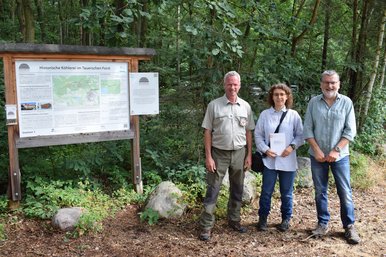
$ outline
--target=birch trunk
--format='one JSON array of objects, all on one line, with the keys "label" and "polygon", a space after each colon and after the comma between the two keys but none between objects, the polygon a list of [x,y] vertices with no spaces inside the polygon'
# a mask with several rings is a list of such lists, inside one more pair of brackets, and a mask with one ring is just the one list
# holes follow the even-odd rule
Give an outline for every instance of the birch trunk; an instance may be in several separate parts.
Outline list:
[{"label": "birch trunk", "polygon": [[383,16],[378,36],[378,42],[376,52],[373,69],[367,89],[366,93],[364,107],[363,105],[360,122],[360,127],[364,126],[365,121],[365,117],[367,117],[368,112],[371,100],[373,90],[379,64],[379,60],[381,55],[381,51],[383,42],[385,28],[386,20],[386,11],[385,9]]},{"label": "birch trunk", "polygon": [[384,83],[385,79],[386,67],[386,51],[384,51],[384,55],[383,66],[380,79],[380,89],[382,92],[382,90]]}]

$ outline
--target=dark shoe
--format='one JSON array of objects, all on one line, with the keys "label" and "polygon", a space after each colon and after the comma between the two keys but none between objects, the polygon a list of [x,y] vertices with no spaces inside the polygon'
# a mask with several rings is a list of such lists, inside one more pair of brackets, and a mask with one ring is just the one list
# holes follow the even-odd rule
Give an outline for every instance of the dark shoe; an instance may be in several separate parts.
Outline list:
[{"label": "dark shoe", "polygon": [[203,241],[208,241],[210,239],[211,235],[211,230],[209,229],[202,229],[200,235],[199,234],[199,239]]},{"label": "dark shoe", "polygon": [[266,231],[268,230],[267,223],[267,217],[261,216],[260,215],[259,220],[256,226],[257,228],[257,230],[262,231]]},{"label": "dark shoe", "polygon": [[348,243],[351,244],[358,244],[360,241],[361,240],[355,229],[353,224],[349,224],[347,228],[345,228],[345,237]]},{"label": "dark shoe", "polygon": [[242,226],[241,226],[240,222],[232,221],[228,221],[228,223],[229,227],[230,227],[234,230],[240,233],[245,233],[247,232],[247,228]]},{"label": "dark shoe", "polygon": [[290,225],[289,222],[290,224],[290,219],[284,219],[286,220],[282,220],[281,224],[278,225],[277,229],[282,232],[284,232],[288,230]]},{"label": "dark shoe", "polygon": [[327,224],[319,224],[318,222],[316,229],[312,231],[312,235],[316,237],[321,237],[326,235],[329,229]]}]

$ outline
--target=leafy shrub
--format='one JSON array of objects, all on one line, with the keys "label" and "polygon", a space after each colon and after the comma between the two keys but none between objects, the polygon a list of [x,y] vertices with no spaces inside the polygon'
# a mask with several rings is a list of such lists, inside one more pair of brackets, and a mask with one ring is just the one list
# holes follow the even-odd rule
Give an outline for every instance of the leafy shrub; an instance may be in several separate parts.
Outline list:
[{"label": "leafy shrub", "polygon": [[143,222],[147,221],[147,222],[149,225],[153,225],[157,223],[159,219],[159,213],[151,208],[146,208],[144,211],[139,213],[141,222]]},{"label": "leafy shrub", "polygon": [[1,197],[0,195],[0,218],[2,214],[6,213],[8,204],[8,200],[6,195],[2,195]]},{"label": "leafy shrub", "polygon": [[363,126],[359,128],[359,132],[353,144],[353,149],[359,152],[367,154],[374,156],[380,156],[385,154],[382,146],[386,143],[386,132],[384,127],[385,125],[386,109],[384,104],[386,100],[386,96],[383,91],[381,87],[378,87],[374,90],[371,102],[370,108],[367,115],[364,120],[366,121]]},{"label": "leafy shrub", "polygon": [[76,194],[74,194],[71,186],[72,182],[54,181],[50,183],[46,181],[39,177],[36,177],[35,180],[31,180],[27,181],[27,189],[25,202],[23,206],[23,210],[24,214],[28,217],[35,217],[43,219],[48,219],[52,217],[57,211],[60,207],[60,203],[64,206],[71,206],[76,205],[75,201],[80,197]]},{"label": "leafy shrub", "polygon": [[0,196],[0,242],[7,239],[7,236],[5,228],[5,224],[3,222],[3,215],[4,217],[7,210],[7,206],[8,200],[6,197],[7,196]]},{"label": "leafy shrub", "polygon": [[354,142],[353,143],[353,149],[359,152],[373,156],[378,156],[384,154],[382,151],[382,145],[385,144],[385,133],[381,131],[377,131],[380,133],[373,133],[369,134],[367,131],[361,133],[356,137]]},{"label": "leafy shrub", "polygon": [[[52,180],[72,180],[76,178],[88,179],[93,184],[102,184],[107,191],[111,192],[120,188],[128,185],[130,173],[126,170],[130,165],[129,144],[128,140],[121,140],[119,141],[113,141],[81,144],[35,148],[20,149],[19,153],[20,167],[23,173],[23,182],[33,180],[37,174],[40,177]],[[25,187],[26,183],[21,186]]]},{"label": "leafy shrub", "polygon": [[5,229],[5,225],[6,224],[0,223],[0,242],[7,239],[7,235]]},{"label": "leafy shrub", "polygon": [[304,144],[297,149],[297,153],[296,151],[298,157],[309,157],[309,155],[308,151],[309,147],[308,143],[306,143]]},{"label": "leafy shrub", "polygon": [[167,179],[172,181],[175,183],[182,183],[189,184],[198,183],[202,183],[205,181],[205,177],[206,171],[204,166],[197,165],[193,165],[189,162],[186,162],[178,164],[176,169],[172,168],[167,168],[166,171]]},{"label": "leafy shrub", "polygon": [[116,202],[116,205],[121,206],[125,206],[129,204],[137,203],[139,204],[144,203],[148,194],[148,190],[146,186],[145,187],[144,192],[143,194],[139,194],[132,189],[128,187],[123,187],[113,192],[112,197],[112,201]]},{"label": "leafy shrub", "polygon": [[0,58],[0,120],[3,122],[0,122],[0,150],[1,148],[0,155],[0,194],[4,194],[6,191],[8,183],[8,164],[9,166],[8,159],[9,159],[8,154],[8,141],[6,140],[7,136],[7,127],[5,122],[6,118],[5,105],[5,92],[4,81],[3,68],[2,70],[3,65],[2,58]]},{"label": "leafy shrub", "polygon": [[162,182],[162,179],[160,175],[155,171],[153,170],[149,170],[151,171],[144,171],[142,175],[143,177],[143,183],[147,185],[154,186],[155,186]]},{"label": "leafy shrub", "polygon": [[205,194],[206,190],[206,184],[204,183],[200,183],[188,184],[180,183],[176,185],[183,193],[183,203],[186,204],[188,209],[193,209],[200,208],[201,206],[202,200]]},{"label": "leafy shrub", "polygon": [[116,211],[130,203],[134,203],[143,202],[145,196],[135,193],[132,189],[126,188],[122,188],[113,192],[112,196],[103,193],[101,189],[92,184],[87,180],[83,182],[67,181],[49,181],[37,176],[34,180],[27,181],[27,196],[23,205],[23,212],[27,217],[31,217],[45,219],[49,219],[56,213],[59,208],[76,206],[81,207],[87,210],[81,217],[74,233],[75,236],[80,236],[88,232],[97,232],[102,229],[101,224],[102,220],[107,217],[116,213]]},{"label": "leafy shrub", "polygon": [[[202,121],[202,110],[197,109],[201,102],[194,99],[194,96],[190,97],[186,94],[195,94],[191,84],[187,87],[183,85],[163,93],[169,96],[167,98],[174,99],[169,104],[165,104],[161,106],[160,114],[156,116],[147,117],[141,120],[140,128],[141,130],[141,145],[145,154],[142,159],[142,167],[146,167],[147,170],[152,170],[157,171],[163,180],[167,179],[168,171],[173,169],[178,170],[177,166],[183,163],[193,162],[199,160],[203,150],[202,137],[202,129],[199,125]],[[184,101],[173,101],[179,99],[183,91],[184,97]]]},{"label": "leafy shrub", "polygon": [[205,194],[206,187],[206,183],[205,179],[206,171],[204,166],[194,165],[189,165],[189,162],[179,165],[177,170],[172,169],[168,171],[168,179],[174,182],[177,186],[183,193],[183,200],[186,205],[187,203],[187,208],[191,209],[198,208],[201,204],[203,198]]},{"label": "leafy shrub", "polygon": [[229,191],[227,187],[223,186],[222,186],[220,190],[216,206],[215,215],[220,219],[226,218],[227,216],[227,210],[229,195]]},{"label": "leafy shrub", "polygon": [[75,237],[79,237],[87,233],[92,232],[94,233],[102,231],[103,227],[101,222],[105,216],[99,214],[94,212],[92,213],[85,212],[87,213],[82,214],[77,224],[76,223],[76,228],[71,234]]}]

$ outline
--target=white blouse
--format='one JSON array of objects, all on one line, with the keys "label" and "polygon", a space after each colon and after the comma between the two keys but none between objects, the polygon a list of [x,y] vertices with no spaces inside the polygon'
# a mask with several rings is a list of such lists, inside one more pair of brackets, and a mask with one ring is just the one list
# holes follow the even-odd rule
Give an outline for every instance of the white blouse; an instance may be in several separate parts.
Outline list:
[{"label": "white blouse", "polygon": [[[281,111],[277,111],[272,107],[261,112],[254,131],[255,141],[257,151],[264,153],[269,149],[269,142],[270,134],[275,131],[280,121],[281,116],[284,111],[288,111],[280,126],[278,133],[284,133],[285,135],[286,145],[295,144],[297,148],[304,144],[303,131],[303,126],[301,118],[297,111],[290,109],[283,108]],[[294,151],[286,157],[278,156],[274,158],[267,157],[263,158],[264,165],[270,169],[284,171],[296,171],[298,167],[297,160],[296,151]]]}]

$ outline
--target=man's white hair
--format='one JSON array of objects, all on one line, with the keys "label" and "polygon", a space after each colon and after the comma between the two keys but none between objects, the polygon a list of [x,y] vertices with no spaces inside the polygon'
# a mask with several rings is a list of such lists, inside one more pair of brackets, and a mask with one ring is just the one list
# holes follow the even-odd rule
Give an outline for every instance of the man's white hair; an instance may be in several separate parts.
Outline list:
[{"label": "man's white hair", "polygon": [[238,73],[235,71],[231,71],[227,72],[224,76],[224,85],[226,82],[226,80],[228,77],[235,76],[238,78],[239,82],[241,82],[241,79],[239,73]]},{"label": "man's white hair", "polygon": [[339,74],[334,70],[326,70],[322,73],[321,80],[322,80],[324,76],[331,76],[336,75],[338,77],[338,81],[340,79]]}]

